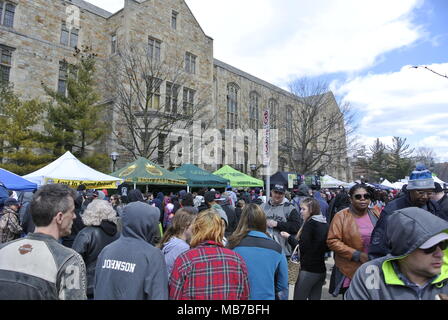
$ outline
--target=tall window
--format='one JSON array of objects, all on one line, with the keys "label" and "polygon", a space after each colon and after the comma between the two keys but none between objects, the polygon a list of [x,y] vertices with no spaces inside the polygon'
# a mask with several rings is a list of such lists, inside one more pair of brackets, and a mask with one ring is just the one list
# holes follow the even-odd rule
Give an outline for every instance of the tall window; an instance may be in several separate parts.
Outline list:
[{"label": "tall window", "polygon": [[78,46],[78,44],[79,30],[75,28],[72,28],[70,36],[70,47],[74,48]]},{"label": "tall window", "polygon": [[12,28],[14,23],[15,7],[15,5],[11,3],[3,1],[0,1],[0,24]]},{"label": "tall window", "polygon": [[258,93],[254,92],[251,92],[250,95],[249,113],[250,121],[250,128],[255,130],[260,128],[259,117],[260,113],[259,112],[259,97]]},{"label": "tall window", "polygon": [[0,81],[3,82],[9,82],[11,66],[12,58],[12,51],[15,49],[0,45]]},{"label": "tall window", "polygon": [[238,117],[238,87],[234,84],[229,84],[228,86],[227,101],[227,128],[230,129],[235,129],[239,126],[237,125]]},{"label": "tall window", "polygon": [[114,33],[111,37],[111,53],[114,54],[117,52],[117,35],[115,34]]},{"label": "tall window", "polygon": [[60,42],[62,45],[66,45],[67,46],[69,42],[69,29],[67,28],[65,23],[62,23],[61,31],[61,35]]},{"label": "tall window", "polygon": [[166,112],[175,114],[178,113],[178,104],[179,86],[169,82],[167,82],[166,85],[166,97],[165,110]]},{"label": "tall window", "polygon": [[287,145],[290,146],[292,145],[293,133],[293,111],[292,106],[286,106],[286,117],[285,121]]},{"label": "tall window", "polygon": [[189,73],[194,74],[196,73],[196,56],[188,52],[187,52],[185,56],[185,71]]},{"label": "tall window", "polygon": [[194,101],[195,91],[191,89],[184,87],[183,92],[183,113],[186,115],[191,115],[193,111]]},{"label": "tall window", "polygon": [[161,55],[161,41],[150,37],[149,39],[148,46],[148,54],[151,60],[158,61],[156,62],[160,61]]},{"label": "tall window", "polygon": [[278,123],[277,124],[278,114],[278,104],[276,100],[274,99],[270,99],[268,103],[270,114],[270,125],[271,129],[277,129]]},{"label": "tall window", "polygon": [[69,30],[65,23],[66,22],[63,22],[61,28],[61,33],[60,42],[62,45],[69,46],[74,48],[78,46],[79,30],[75,28],[73,28]]},{"label": "tall window", "polygon": [[176,30],[177,28],[177,22],[178,12],[177,12],[173,10],[172,12],[171,21],[171,25],[172,29]]},{"label": "tall window", "polygon": [[62,95],[66,95],[67,85],[67,62],[63,61],[60,61],[59,64],[59,69],[58,86],[58,90],[57,88],[58,93]]},{"label": "tall window", "polygon": [[160,133],[158,137],[158,160],[157,160],[159,165],[163,165],[164,164],[165,154],[165,149],[166,151],[165,144],[167,136],[168,135]]},{"label": "tall window", "polygon": [[150,77],[147,81],[147,92],[149,103],[151,107],[152,108],[158,110],[160,109],[160,87],[162,83],[162,80],[154,77]]}]

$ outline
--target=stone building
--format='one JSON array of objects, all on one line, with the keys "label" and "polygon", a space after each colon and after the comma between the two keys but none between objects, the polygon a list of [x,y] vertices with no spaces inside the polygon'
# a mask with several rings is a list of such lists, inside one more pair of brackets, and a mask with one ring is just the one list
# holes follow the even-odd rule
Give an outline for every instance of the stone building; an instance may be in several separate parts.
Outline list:
[{"label": "stone building", "polygon": [[[42,83],[61,92],[66,90],[66,72],[62,60],[73,61],[73,47],[88,46],[98,55],[97,66],[98,90],[104,100],[114,104],[115,94],[105,86],[110,63],[116,59],[119,52],[131,43],[136,43],[145,48],[152,59],[172,67],[181,66],[183,73],[181,85],[177,86],[165,79],[157,92],[158,98],[171,103],[175,99],[180,106],[195,105],[200,99],[204,104],[202,121],[206,123],[205,127],[221,130],[238,128],[243,129],[262,129],[263,110],[267,108],[271,111],[271,127],[278,130],[279,140],[290,139],[291,109],[297,107],[299,99],[290,93],[214,58],[213,53],[213,39],[206,35],[184,0],[125,0],[124,8],[113,14],[82,0],[0,0],[0,77],[13,83],[15,90],[25,98],[46,98]],[[120,155],[117,167],[131,159],[129,153],[118,145],[113,135],[98,147],[103,152],[119,151]],[[350,176],[345,155],[339,157],[332,168],[328,168],[327,173],[343,180]],[[289,171],[291,158],[281,156],[278,160],[280,170]],[[114,128],[120,125],[120,116],[108,111],[108,119]],[[250,172],[250,164],[247,160],[239,169]],[[333,112],[340,112],[338,106],[332,102]],[[344,132],[343,122],[336,130]],[[216,166],[204,167],[215,170]]]}]

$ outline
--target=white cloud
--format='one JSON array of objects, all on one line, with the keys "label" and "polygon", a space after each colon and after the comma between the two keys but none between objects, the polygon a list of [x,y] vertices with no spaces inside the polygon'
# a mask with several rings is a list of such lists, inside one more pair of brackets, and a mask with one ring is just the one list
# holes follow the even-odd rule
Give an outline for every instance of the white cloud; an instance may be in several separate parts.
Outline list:
[{"label": "white cloud", "polygon": [[422,3],[418,0],[388,1],[368,1],[348,0],[344,1],[324,0],[311,1],[303,0],[284,0],[280,1],[268,0],[233,0],[221,1],[199,0],[186,0],[205,32],[215,39],[215,57],[271,82],[280,83],[297,76],[310,76],[336,72],[355,72],[372,66],[383,53],[412,44],[426,34],[421,28],[412,24],[412,11]]},{"label": "white cloud", "polygon": [[[208,0],[185,0],[206,33],[214,39],[214,53],[215,57],[266,80],[280,85],[293,77],[320,75],[335,72],[354,72],[368,68],[377,62],[385,52],[411,45],[426,35],[423,29],[412,22],[412,12],[422,4],[423,0],[403,0],[399,1],[379,0],[346,0],[342,1],[326,0],[243,0],[212,1]],[[124,0],[88,0],[92,3],[113,12],[123,7]]]},{"label": "white cloud", "polygon": [[[336,93],[344,96],[345,100],[350,102],[353,107],[366,114],[361,122],[361,127],[372,129],[373,124],[378,131],[385,130],[399,134],[414,134],[418,132],[432,133],[446,131],[448,118],[448,81],[422,68],[416,69],[404,65],[399,72],[380,74],[372,74],[362,77],[358,77],[345,83],[333,83],[332,86]],[[448,73],[448,63],[430,65],[429,67],[442,73]]]},{"label": "white cloud", "polygon": [[370,149],[370,147],[374,145],[377,139],[386,146],[392,146],[393,136],[382,136],[374,137],[362,134],[359,134],[356,139],[359,144],[364,145],[366,146],[368,153]]},{"label": "white cloud", "polygon": [[420,146],[422,146],[430,148],[448,148],[448,139],[444,138],[442,138],[439,136],[430,136],[425,138],[421,141]]},{"label": "white cloud", "polygon": [[[350,80],[345,83],[337,82],[331,84],[336,93],[344,96],[345,100],[350,102],[354,108],[358,110],[364,115],[360,122],[360,133],[373,139],[377,136],[388,134],[407,138],[412,147],[423,146],[433,148],[439,157],[444,158],[448,151],[448,107],[448,81],[422,68],[416,69],[405,66],[400,71],[381,74],[371,74]],[[427,66],[443,74],[448,73],[448,62]]]}]

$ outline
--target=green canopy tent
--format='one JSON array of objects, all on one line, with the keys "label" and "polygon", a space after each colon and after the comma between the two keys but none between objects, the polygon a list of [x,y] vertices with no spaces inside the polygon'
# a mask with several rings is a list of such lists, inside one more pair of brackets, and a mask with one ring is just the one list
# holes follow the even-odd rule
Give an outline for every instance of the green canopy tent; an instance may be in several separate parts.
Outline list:
[{"label": "green canopy tent", "polygon": [[118,170],[110,175],[126,180],[124,182],[133,183],[135,189],[137,185],[153,185],[176,186],[187,186],[187,180],[182,177],[159,166],[146,158],[140,157],[135,161],[126,165],[125,167]]},{"label": "green canopy tent", "polygon": [[230,166],[226,165],[220,169],[213,173],[213,174],[221,177],[230,181],[230,185],[235,188],[242,187],[263,187],[264,183],[263,181],[252,177],[241,172],[236,170]]},{"label": "green canopy tent", "polygon": [[219,176],[213,174],[194,165],[190,164],[185,164],[180,167],[175,169],[173,172],[181,176],[187,180],[188,188],[193,187],[197,187],[224,188],[228,185],[229,181]]}]

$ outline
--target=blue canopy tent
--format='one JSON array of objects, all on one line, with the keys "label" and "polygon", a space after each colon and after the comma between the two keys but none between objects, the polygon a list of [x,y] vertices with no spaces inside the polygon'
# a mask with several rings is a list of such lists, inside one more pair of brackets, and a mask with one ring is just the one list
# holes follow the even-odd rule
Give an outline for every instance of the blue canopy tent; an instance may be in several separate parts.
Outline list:
[{"label": "blue canopy tent", "polygon": [[394,188],[390,187],[380,184],[376,184],[372,183],[373,186],[378,189],[383,190],[394,190],[392,189]]},{"label": "blue canopy tent", "polygon": [[8,190],[17,191],[32,191],[37,189],[37,184],[29,181],[7,170],[0,168],[0,182],[4,184],[4,185]]}]

